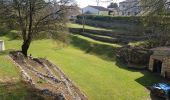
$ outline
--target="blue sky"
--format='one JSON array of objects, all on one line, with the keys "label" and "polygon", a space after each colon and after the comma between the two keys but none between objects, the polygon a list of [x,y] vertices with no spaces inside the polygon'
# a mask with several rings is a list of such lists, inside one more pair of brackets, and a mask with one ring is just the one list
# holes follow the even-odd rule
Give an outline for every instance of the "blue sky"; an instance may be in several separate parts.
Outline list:
[{"label": "blue sky", "polygon": [[[89,5],[97,5],[96,0],[75,0],[77,3],[81,8]],[[110,3],[100,3],[100,6],[108,7],[106,6]],[[118,3],[122,1],[126,1],[124,0],[113,0],[113,2],[117,2]],[[109,1],[107,0],[100,0],[103,1]]]}]

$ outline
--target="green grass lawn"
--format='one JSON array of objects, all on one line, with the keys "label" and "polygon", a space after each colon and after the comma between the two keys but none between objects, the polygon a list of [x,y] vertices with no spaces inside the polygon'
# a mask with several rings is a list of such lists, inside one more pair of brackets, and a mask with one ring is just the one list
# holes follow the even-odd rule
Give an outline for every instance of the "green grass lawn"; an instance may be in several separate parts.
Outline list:
[{"label": "green grass lawn", "polygon": [[[9,100],[11,99],[16,100],[23,97],[23,94],[24,90],[21,91],[22,86],[18,84],[20,84],[20,76],[19,71],[12,63],[7,56],[7,52],[0,52],[0,100]],[[12,84],[14,85],[8,86],[3,85],[6,84],[6,85],[10,83],[14,83]],[[16,90],[17,88],[17,92]],[[18,87],[19,86],[21,87]]]},{"label": "green grass lawn", "polygon": [[[31,98],[29,97],[33,97],[33,93],[31,91],[27,86],[28,85],[26,85],[21,81],[19,69],[17,68],[7,56],[8,52],[0,52],[0,100],[27,100]],[[33,100],[37,100],[38,98],[37,99],[35,95],[34,96],[36,99],[31,99]],[[7,44],[7,46],[10,46],[12,45],[8,45],[8,41]],[[15,43],[17,43],[16,41]]]},{"label": "green grass lawn", "polygon": [[[9,80],[12,79],[18,80],[19,78],[19,72],[15,66],[14,68],[14,66],[10,60],[9,59],[9,58],[2,54],[0,54],[0,79],[4,79],[4,80],[1,81],[5,81],[5,79],[7,79]],[[8,77],[5,77],[6,76]]]},{"label": "green grass lawn", "polygon": [[[99,28],[91,26],[85,25],[85,29],[98,30],[111,31],[113,31],[111,29]],[[83,28],[83,25],[80,24],[70,23],[68,25],[69,28]]]},{"label": "green grass lawn", "polygon": [[113,44],[99,41],[94,40],[90,38],[79,35],[73,35],[78,37],[79,37],[79,38],[90,42],[90,43],[103,44],[115,47],[121,47],[121,45],[117,44]]},{"label": "green grass lawn", "polygon": [[[0,100],[40,100],[40,97],[36,95],[32,89],[29,86],[22,82],[21,78],[21,74],[19,70],[13,63],[8,56],[10,50],[13,49],[20,49],[18,48],[21,44],[21,41],[19,40],[12,40],[6,37],[0,37],[0,39],[1,39],[5,40],[5,44],[7,48],[7,50],[3,52],[0,52]],[[35,98],[32,98],[33,97]]]},{"label": "green grass lawn", "polygon": [[[159,81],[159,79],[148,72],[142,71],[142,72],[134,70],[130,70],[118,65],[115,61],[111,60],[102,59],[99,54],[104,55],[100,52],[95,54],[96,50],[90,50],[94,52],[85,52],[82,47],[76,47],[81,45],[82,44],[81,46],[85,46],[84,49],[87,48],[88,45],[83,44],[83,41],[86,41],[96,44],[96,48],[99,47],[101,48],[98,51],[102,50],[106,52],[112,48],[106,48],[107,44],[104,44],[93,41],[87,38],[84,38],[80,36],[79,37],[75,37],[84,40],[80,42],[74,42],[75,40],[74,38],[73,41],[71,45],[67,47],[63,47],[56,42],[55,42],[51,40],[37,40],[32,43],[29,53],[30,53],[35,57],[43,57],[47,58],[59,66],[80,88],[87,95],[90,100],[146,100],[150,98],[150,96],[149,91],[143,86],[147,86]],[[11,73],[11,69],[13,69],[12,76],[14,75],[14,77],[18,77],[17,71],[12,68],[15,67],[9,63],[10,61],[2,60],[1,62],[0,60],[1,71],[3,68],[4,72],[0,71],[2,73],[0,77],[4,77],[4,74],[8,75],[7,73]],[[12,40],[6,37],[0,37],[0,39],[6,40],[5,41],[6,48],[7,50],[12,49],[20,49],[20,48],[22,41],[18,40]],[[1,59],[6,59],[4,55]],[[107,53],[111,55],[109,56],[114,56],[109,53]],[[5,68],[3,66],[8,66]],[[7,65],[4,62],[8,63]]]}]

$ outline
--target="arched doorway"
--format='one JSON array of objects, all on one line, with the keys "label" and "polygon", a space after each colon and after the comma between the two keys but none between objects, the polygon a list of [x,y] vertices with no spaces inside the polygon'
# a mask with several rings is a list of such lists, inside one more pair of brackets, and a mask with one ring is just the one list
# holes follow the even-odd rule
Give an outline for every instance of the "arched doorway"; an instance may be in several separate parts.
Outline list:
[{"label": "arched doorway", "polygon": [[162,61],[158,60],[155,59],[154,62],[153,67],[153,71],[154,73],[158,73],[161,74],[162,66]]}]

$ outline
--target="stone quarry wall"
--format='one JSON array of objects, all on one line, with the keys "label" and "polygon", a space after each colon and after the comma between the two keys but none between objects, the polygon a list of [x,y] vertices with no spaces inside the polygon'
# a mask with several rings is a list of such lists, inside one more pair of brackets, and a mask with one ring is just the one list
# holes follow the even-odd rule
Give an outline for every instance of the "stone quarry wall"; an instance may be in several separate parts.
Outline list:
[{"label": "stone quarry wall", "polygon": [[[121,62],[122,63],[130,65],[132,64],[132,65],[141,66],[148,66],[149,62],[149,59],[152,54],[153,53],[149,50],[141,48],[137,47],[139,48],[135,47],[134,47],[127,46],[123,47],[118,50],[117,51],[116,56],[117,60]],[[134,67],[137,68],[139,67]],[[132,66],[128,66],[130,67]]]}]

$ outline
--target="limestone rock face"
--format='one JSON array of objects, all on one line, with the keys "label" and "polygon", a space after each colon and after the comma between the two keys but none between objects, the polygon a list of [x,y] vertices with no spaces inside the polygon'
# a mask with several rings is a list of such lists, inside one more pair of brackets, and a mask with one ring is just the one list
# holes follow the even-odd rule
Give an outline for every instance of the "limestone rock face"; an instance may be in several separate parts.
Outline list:
[{"label": "limestone rock face", "polygon": [[118,60],[122,63],[126,64],[135,65],[139,65],[144,66],[148,65],[151,54],[152,56],[152,51],[142,48],[134,47],[127,46],[120,48],[117,52],[117,56],[116,54],[117,60]]},{"label": "limestone rock face", "polygon": [[16,66],[18,66],[20,69],[23,81],[24,81],[34,89],[35,89],[37,94],[44,98],[46,100],[87,100],[87,98],[81,90],[75,85],[74,84],[65,74],[59,67],[48,60],[44,58],[37,58],[29,57],[31,56],[26,57],[19,51],[12,51],[14,52],[10,52],[10,56]]}]

